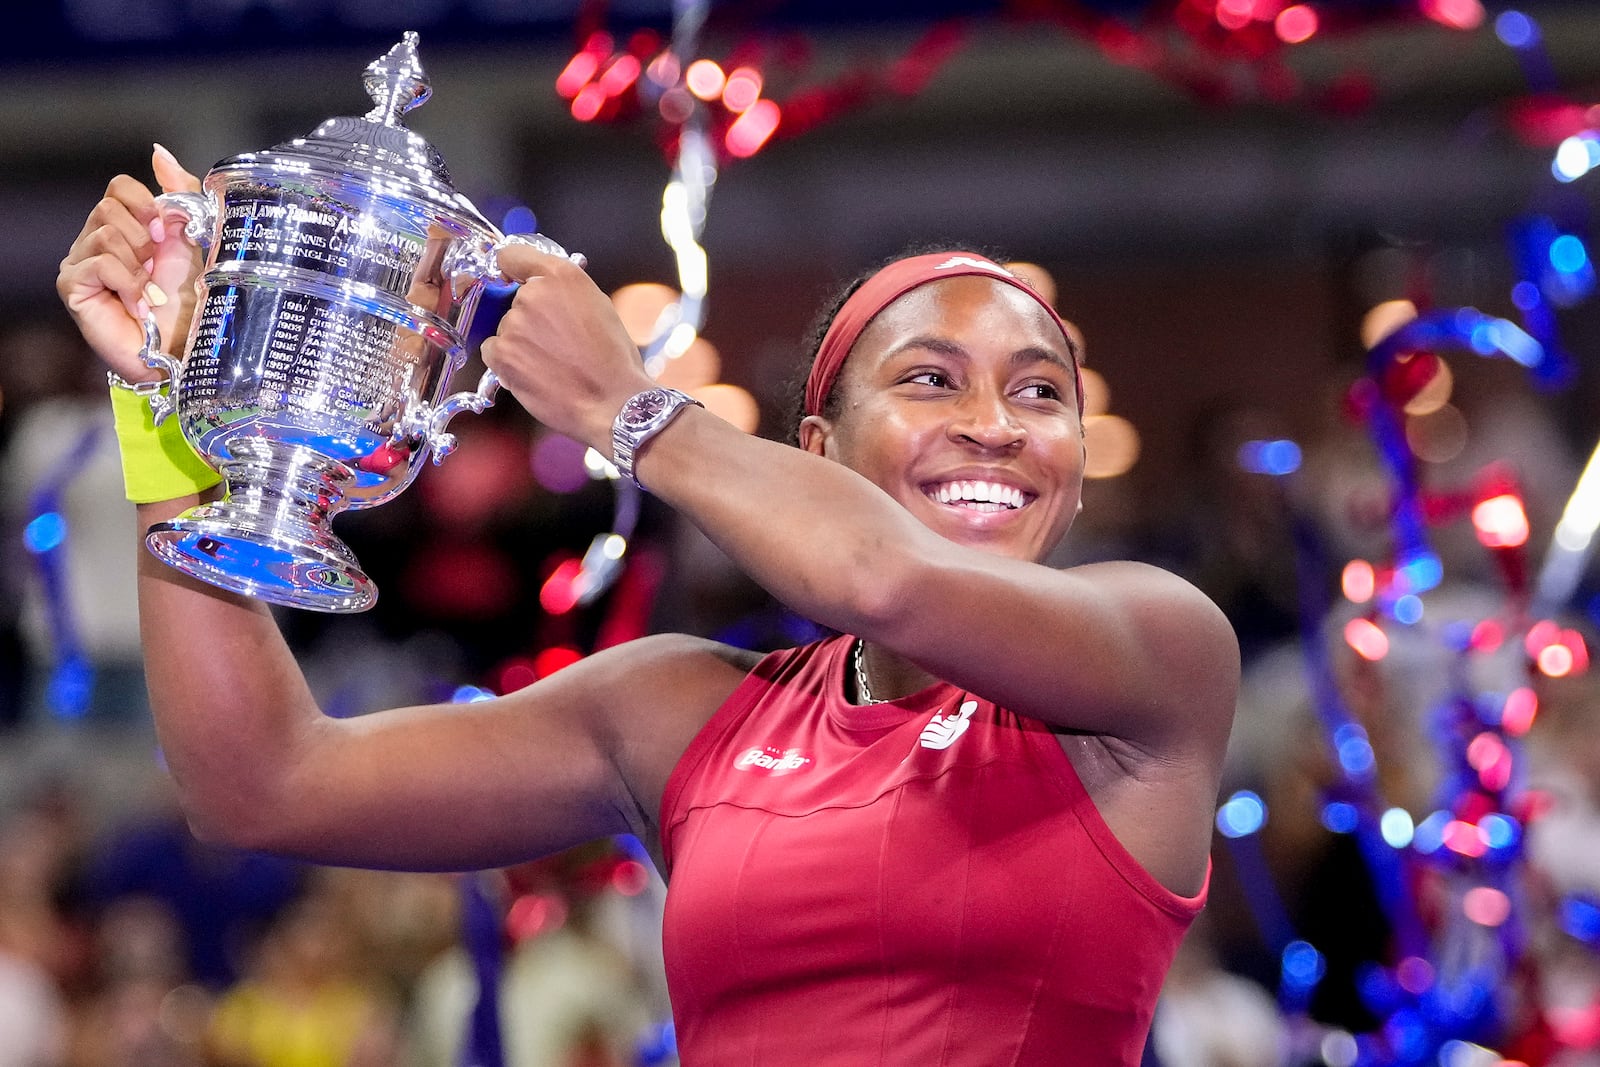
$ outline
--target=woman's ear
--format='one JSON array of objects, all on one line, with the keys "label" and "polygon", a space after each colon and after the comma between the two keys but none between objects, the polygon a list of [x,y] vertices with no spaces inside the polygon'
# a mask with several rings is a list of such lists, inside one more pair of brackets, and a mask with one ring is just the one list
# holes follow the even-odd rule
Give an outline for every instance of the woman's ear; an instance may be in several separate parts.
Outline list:
[{"label": "woman's ear", "polygon": [[820,415],[808,415],[803,418],[798,428],[798,439],[800,447],[807,452],[830,459],[832,433],[832,426],[829,420]]}]

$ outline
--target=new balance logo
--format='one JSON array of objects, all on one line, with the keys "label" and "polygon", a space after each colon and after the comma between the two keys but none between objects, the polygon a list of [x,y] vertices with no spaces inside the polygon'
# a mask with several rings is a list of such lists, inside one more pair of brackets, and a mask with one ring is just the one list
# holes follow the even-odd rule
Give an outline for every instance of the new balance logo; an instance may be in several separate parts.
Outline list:
[{"label": "new balance logo", "polygon": [[937,750],[949,749],[969,729],[970,721],[978,706],[976,700],[967,700],[960,705],[960,710],[947,716],[936,714],[921,732],[919,743],[921,747]]},{"label": "new balance logo", "polygon": [[1004,269],[995,264],[967,256],[953,256],[938,265],[933,269],[944,270],[960,267],[966,267],[973,268],[1010,277],[1014,277],[1011,272]]},{"label": "new balance logo", "polygon": [[753,747],[740,754],[733,763],[736,770],[763,772],[770,776],[779,776],[809,769],[813,762],[811,757],[805,755],[797,748],[781,750],[771,746],[761,748]]}]

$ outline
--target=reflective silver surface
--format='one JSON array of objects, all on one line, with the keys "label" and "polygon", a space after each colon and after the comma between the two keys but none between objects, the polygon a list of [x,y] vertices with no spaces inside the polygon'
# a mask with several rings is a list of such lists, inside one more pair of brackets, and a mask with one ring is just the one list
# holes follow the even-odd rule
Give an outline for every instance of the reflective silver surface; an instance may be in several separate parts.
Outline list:
[{"label": "reflective silver surface", "polygon": [[430,94],[416,54],[417,34],[409,33],[363,77],[375,106],[366,116],[329,119],[306,138],[221,161],[204,177],[202,194],[168,194],[159,198],[162,210],[208,248],[196,311],[182,363],[162,355],[153,324],[147,324],[146,361],[173,377],[172,402],[184,436],[225,476],[225,498],[152,528],[146,543],[162,560],[213,584],[277,603],[326,611],[358,611],[372,605],[377,590],[327,524],[338,511],[381,504],[406,488],[430,450],[436,463],[455,446],[445,424],[461,410],[481,411],[492,403],[499,382],[488,372],[473,390],[447,395],[451,377],[466,359],[465,335],[488,278],[499,276],[496,252],[510,241],[566,256],[558,245],[539,235],[504,237],[450,183],[443,162],[428,143],[399,123],[402,115]]}]

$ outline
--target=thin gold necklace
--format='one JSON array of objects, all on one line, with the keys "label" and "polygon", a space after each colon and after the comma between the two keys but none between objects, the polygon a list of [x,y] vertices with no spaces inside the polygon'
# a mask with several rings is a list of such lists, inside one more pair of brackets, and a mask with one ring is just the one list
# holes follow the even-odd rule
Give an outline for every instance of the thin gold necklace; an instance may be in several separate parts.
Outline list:
[{"label": "thin gold necklace", "polygon": [[857,638],[853,653],[853,662],[857,694],[862,703],[869,705],[884,703],[889,701],[874,698],[871,693],[864,670],[864,642]]}]

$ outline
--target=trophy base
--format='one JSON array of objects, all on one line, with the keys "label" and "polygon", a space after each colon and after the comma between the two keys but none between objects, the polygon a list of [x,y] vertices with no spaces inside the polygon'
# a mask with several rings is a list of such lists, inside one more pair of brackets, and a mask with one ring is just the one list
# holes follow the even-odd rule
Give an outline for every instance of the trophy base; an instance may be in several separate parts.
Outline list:
[{"label": "trophy base", "polygon": [[162,561],[198,579],[236,593],[285,606],[342,614],[366,610],[376,602],[377,590],[347,546],[330,532],[329,519],[343,507],[343,492],[353,477],[350,467],[302,447],[253,436],[232,441],[233,458],[219,465],[227,488],[223,500],[193,507],[173,520],[153,525],[145,538],[148,549]]},{"label": "trophy base", "polygon": [[332,613],[351,613],[369,609],[377,600],[377,589],[345,546],[336,540],[296,538],[253,524],[253,515],[223,504],[201,505],[168,522],[152,525],[145,541],[150,551],[164,562],[196,578],[232,592],[285,606]]}]

